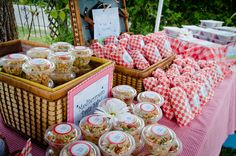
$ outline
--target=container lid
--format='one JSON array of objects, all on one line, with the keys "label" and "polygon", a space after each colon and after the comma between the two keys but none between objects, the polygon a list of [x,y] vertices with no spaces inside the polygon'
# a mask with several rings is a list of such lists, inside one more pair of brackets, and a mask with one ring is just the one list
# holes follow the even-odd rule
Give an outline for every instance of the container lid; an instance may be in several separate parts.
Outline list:
[{"label": "container lid", "polygon": [[5,65],[5,63],[13,61],[13,62],[16,61],[26,61],[30,59],[29,57],[23,54],[17,53],[13,53],[15,54],[10,54],[3,57],[2,60],[4,63]]},{"label": "container lid", "polygon": [[47,57],[51,60],[54,61],[56,61],[69,62],[73,62],[75,59],[75,57],[71,54],[67,52],[56,52],[58,53],[53,53]]},{"label": "container lid", "polygon": [[84,46],[76,46],[74,47],[70,49],[69,48],[69,52],[78,56],[83,57],[89,57],[93,55],[93,54],[92,50],[88,47]]},{"label": "container lid", "polygon": [[48,49],[50,48],[40,47],[34,47],[36,48],[32,48],[26,52],[27,56],[34,58],[47,58],[48,55],[52,53],[52,50]]},{"label": "container lid", "polygon": [[[109,129],[107,128],[111,128],[111,125],[108,118],[105,117],[100,115],[92,114],[94,115],[90,115],[85,117],[81,120],[79,125],[82,130],[83,128],[83,126],[86,125],[90,125],[92,127],[99,127],[106,128],[103,130]],[[88,131],[90,131],[89,128]],[[86,128],[88,128],[87,126]]]},{"label": "container lid", "polygon": [[144,91],[146,92],[142,92],[138,94],[137,98],[138,102],[149,102],[159,105],[157,106],[162,106],[164,102],[164,98],[159,94],[155,92],[151,91]]},{"label": "container lid", "polygon": [[144,127],[144,128],[142,132],[142,136],[145,141],[158,145],[161,145],[172,144],[176,135],[175,134],[172,130],[167,127],[163,125],[158,124],[155,124]]},{"label": "container lid", "polygon": [[65,146],[60,153],[60,156],[99,156],[101,155],[100,152],[99,148],[93,143],[88,141],[77,141],[72,143],[71,143]]},{"label": "container lid", "polygon": [[50,61],[46,59],[35,58],[37,59],[32,59],[28,61],[23,64],[22,68],[25,73],[33,73],[36,72],[34,73],[48,72],[46,73],[53,72],[55,68],[54,62],[53,64],[51,61]]},{"label": "container lid", "polygon": [[182,152],[183,148],[183,147],[182,143],[178,137],[177,136],[174,140],[173,144],[170,149],[169,152],[170,156],[178,155]]},{"label": "container lid", "polygon": [[50,145],[53,144],[61,145],[69,143],[72,141],[79,139],[81,136],[81,132],[78,127],[71,123],[60,123],[62,124],[57,124],[52,126],[47,129],[45,135],[45,139]]},{"label": "container lid", "polygon": [[67,51],[73,47],[70,43],[64,42],[55,42],[57,43],[53,43],[50,47],[51,50],[55,52],[69,52]]},{"label": "container lid", "polygon": [[128,98],[131,97],[135,97],[137,95],[137,91],[132,87],[127,85],[120,85],[118,86],[117,86],[113,88],[112,87],[112,92],[113,96],[116,95],[123,96]]},{"label": "container lid", "polygon": [[102,135],[99,140],[99,146],[101,150],[110,155],[115,155],[113,156],[120,155],[131,155],[135,148],[135,141],[133,137],[127,133],[120,131],[111,131]]},{"label": "container lid", "polygon": [[110,105],[111,106],[118,106],[118,105],[123,107],[127,107],[126,103],[125,103],[119,99],[115,98],[107,98],[103,100],[98,104],[99,107],[103,107],[104,108]]}]

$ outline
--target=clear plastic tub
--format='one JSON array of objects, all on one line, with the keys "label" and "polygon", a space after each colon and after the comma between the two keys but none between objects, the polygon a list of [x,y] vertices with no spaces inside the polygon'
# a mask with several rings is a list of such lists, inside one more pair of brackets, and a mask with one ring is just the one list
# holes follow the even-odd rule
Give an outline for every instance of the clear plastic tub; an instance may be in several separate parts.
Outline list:
[{"label": "clear plastic tub", "polygon": [[144,144],[141,138],[141,134],[142,130],[144,127],[145,126],[144,123],[143,119],[135,115],[128,113],[124,113],[126,114],[122,114],[118,115],[114,121],[113,125],[113,129],[126,132],[127,133],[128,133],[134,137],[136,144],[136,148],[134,152],[135,153],[139,152],[143,147]]},{"label": "clear plastic tub", "polygon": [[162,117],[163,115],[162,111],[159,106],[156,105],[152,103],[144,102],[143,102],[136,104],[134,107],[134,114],[140,117],[144,120],[146,125],[150,124],[154,124],[158,122]]},{"label": "clear plastic tub", "polygon": [[93,67],[89,65],[86,65],[82,67],[75,67],[74,65],[72,71],[74,72],[79,76],[84,74],[87,73],[93,69]]},{"label": "clear plastic tub", "polygon": [[182,152],[183,148],[183,147],[182,143],[178,137],[176,137],[173,144],[170,149],[168,155],[169,156],[177,156]]},{"label": "clear plastic tub", "polygon": [[101,156],[100,150],[99,149],[96,145],[91,142],[87,141],[78,141],[71,143],[67,145],[61,150],[60,155],[61,156]]},{"label": "clear plastic tub", "polygon": [[22,65],[27,61],[31,59],[27,56],[23,54],[10,54],[8,55],[7,55],[2,58],[1,59],[2,64],[3,68],[3,69],[6,73],[14,75],[19,76],[22,74]]},{"label": "clear plastic tub", "polygon": [[151,125],[145,126],[142,132],[142,138],[144,139],[145,145],[146,150],[151,153],[154,155],[167,155],[170,149],[174,142],[174,140],[176,136],[174,132],[166,126],[158,124],[155,124]]},{"label": "clear plastic tub", "polygon": [[103,155],[104,156],[130,156],[131,154],[135,149],[135,141],[133,137],[129,134],[121,131],[111,131],[102,135],[100,139],[99,140],[99,146]]},{"label": "clear plastic tub", "polygon": [[85,66],[89,64],[91,57],[93,54],[92,50],[88,47],[82,46],[77,46],[75,47],[70,49],[69,52],[73,55],[75,56],[74,66],[79,67]]},{"label": "clear plastic tub", "polygon": [[55,42],[57,43],[53,43],[50,47],[51,50],[55,52],[68,52],[69,48],[70,49],[74,47],[69,43],[65,42]]},{"label": "clear plastic tub", "polygon": [[31,81],[39,83],[51,88],[55,85],[50,77],[50,73],[54,71],[55,67],[54,63],[50,62],[49,60],[43,59],[37,58],[39,59],[33,59],[28,61],[22,65],[22,68],[23,70],[26,74],[26,79],[31,80]]},{"label": "clear plastic tub", "polygon": [[164,102],[164,98],[159,94],[155,92],[151,91],[144,91],[146,92],[142,92],[138,94],[137,99],[139,103],[142,102],[148,102],[158,105],[160,107],[162,106]]},{"label": "clear plastic tub", "polygon": [[56,67],[55,72],[60,73],[67,73],[71,72],[75,58],[74,56],[69,53],[65,52],[56,52],[58,53],[54,53],[48,56],[50,57],[47,58],[53,62],[54,62]]},{"label": "clear plastic tub", "polygon": [[47,59],[48,55],[50,55],[52,52],[53,51],[48,48],[42,47],[34,47],[36,48],[32,48],[26,52],[27,56],[28,56],[33,59],[36,58],[40,58]]},{"label": "clear plastic tub", "polygon": [[96,144],[98,144],[98,139],[99,141],[100,136],[106,132],[110,131],[112,127],[112,125],[109,119],[105,117],[98,115],[90,115],[85,117],[80,121],[79,126],[82,132],[84,139],[92,142]]},{"label": "clear plastic tub", "polygon": [[59,155],[62,148],[67,144],[75,141],[81,138],[81,132],[79,128],[73,124],[69,123],[60,123],[62,124],[58,124],[51,126],[46,130],[45,137],[46,142],[49,144],[49,147],[47,151],[47,155]]},{"label": "clear plastic tub", "polygon": [[132,87],[127,85],[120,85],[118,86],[117,86],[113,88],[112,89],[112,93],[113,97],[117,98],[123,101],[129,106],[133,104],[134,97],[137,95],[137,91]]},{"label": "clear plastic tub", "polygon": [[222,21],[208,20],[200,20],[201,24],[201,27],[209,28],[220,27],[222,26],[224,22]]},{"label": "clear plastic tub", "polygon": [[54,72],[50,74],[50,76],[52,79],[54,83],[58,85],[63,84],[76,78],[76,74],[74,72],[64,73],[60,73]]}]

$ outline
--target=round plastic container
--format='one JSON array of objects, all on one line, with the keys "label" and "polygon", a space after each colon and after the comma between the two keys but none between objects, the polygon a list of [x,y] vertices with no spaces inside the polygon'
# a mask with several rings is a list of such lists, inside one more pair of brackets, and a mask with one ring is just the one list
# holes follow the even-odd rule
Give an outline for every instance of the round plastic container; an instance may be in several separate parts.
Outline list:
[{"label": "round plastic container", "polygon": [[51,50],[55,52],[68,52],[69,48],[70,49],[74,47],[69,43],[65,42],[55,42],[57,43],[53,43],[50,47]]},{"label": "round plastic container", "polygon": [[[79,128],[73,124],[69,123],[60,123],[62,124],[58,124],[51,126],[46,130],[45,137],[46,142],[48,143],[50,147],[48,148],[48,152],[46,153],[50,153],[47,155],[59,155],[62,148],[67,144],[73,142],[77,140],[81,137],[81,132]],[[49,154],[52,153],[54,154]]]},{"label": "round plastic container", "polygon": [[48,56],[50,57],[47,58],[53,62],[54,62],[56,67],[55,72],[60,73],[67,73],[71,72],[75,58],[74,56],[69,53],[65,52],[56,52],[58,53],[54,53]]},{"label": "round plastic container", "polygon": [[145,126],[142,132],[142,137],[145,143],[145,148],[146,148],[148,152],[152,153],[154,155],[167,155],[170,149],[174,142],[174,140],[176,136],[174,132],[166,126],[158,124],[155,124],[151,125]]},{"label": "round plastic container", "polygon": [[71,48],[69,51],[71,54],[75,56],[74,66],[79,67],[85,66],[89,64],[91,57],[93,54],[92,50],[90,48],[83,46],[78,46]]},{"label": "round plastic container", "polygon": [[48,55],[50,55],[52,52],[53,51],[48,48],[42,47],[34,47],[36,48],[32,48],[26,52],[27,56],[28,56],[33,59],[36,58],[40,58],[47,59]]},{"label": "round plastic container", "polygon": [[144,127],[145,126],[144,123],[143,119],[135,115],[128,113],[124,113],[126,114],[122,114],[118,115],[114,121],[113,125],[113,129],[126,132],[127,133],[128,133],[134,137],[136,144],[136,148],[134,152],[134,153],[138,152],[142,149],[144,144],[141,138],[141,134],[142,130]]},{"label": "round plastic container", "polygon": [[3,70],[7,73],[14,75],[19,76],[22,74],[22,65],[27,61],[31,59],[27,56],[23,54],[10,54],[5,56],[1,59],[2,61]]},{"label": "round plastic container", "polygon": [[87,141],[78,141],[71,143],[67,145],[61,150],[60,155],[61,156],[101,156],[100,150],[99,149],[96,145],[91,142]]},{"label": "round plastic container", "polygon": [[51,88],[55,85],[50,77],[50,73],[54,71],[55,67],[54,63],[50,62],[49,60],[43,59],[37,58],[39,59],[32,59],[24,63],[22,66],[23,71],[26,73],[26,79],[31,80],[31,81],[39,83]]},{"label": "round plastic container", "polygon": [[93,69],[90,65],[86,65],[82,67],[75,67],[74,65],[72,71],[74,72],[79,76],[84,74],[92,70]]},{"label": "round plastic container", "polygon": [[63,84],[76,78],[76,74],[74,72],[64,73],[60,73],[54,72],[50,74],[50,76],[52,79],[54,83],[58,85]]},{"label": "round plastic container", "polygon": [[169,156],[177,156],[182,152],[183,148],[182,142],[181,142],[179,138],[176,137],[173,144],[170,149],[168,155]]},{"label": "round plastic container", "polygon": [[158,105],[160,107],[162,106],[164,102],[164,98],[159,94],[155,92],[151,91],[144,91],[146,92],[142,92],[138,94],[137,99],[139,103],[142,102],[148,102]]},{"label": "round plastic container", "polygon": [[134,111],[133,109],[134,114],[140,117],[144,120],[146,125],[150,124],[154,124],[158,122],[162,117],[163,116],[162,111],[159,106],[156,105],[152,103],[144,102],[140,102],[142,103],[139,103],[134,106]]},{"label": "round plastic container", "polygon": [[84,117],[80,122],[79,126],[82,132],[84,139],[92,142],[96,144],[98,144],[98,139],[99,141],[100,136],[106,132],[110,131],[112,127],[112,124],[111,124],[109,119],[105,117],[98,115],[91,115]]},{"label": "round plastic container", "polygon": [[99,140],[99,146],[103,155],[104,156],[130,156],[131,154],[135,149],[135,141],[133,137],[129,134],[121,131],[111,131],[102,135],[100,139]]},{"label": "round plastic container", "polygon": [[127,85],[120,85],[118,86],[117,86],[113,88],[112,89],[112,93],[113,97],[120,99],[123,101],[129,106],[132,104],[133,104],[133,100],[136,95],[137,95],[137,91],[132,87]]}]

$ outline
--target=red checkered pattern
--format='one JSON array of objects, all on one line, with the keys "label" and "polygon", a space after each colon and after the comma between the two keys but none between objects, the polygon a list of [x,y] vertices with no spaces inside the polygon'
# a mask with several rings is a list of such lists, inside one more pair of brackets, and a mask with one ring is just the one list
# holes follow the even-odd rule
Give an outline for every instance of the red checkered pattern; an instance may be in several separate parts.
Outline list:
[{"label": "red checkered pattern", "polygon": [[182,69],[182,74],[187,73],[194,74],[196,72],[195,69],[190,66],[186,66],[186,67]]},{"label": "red checkered pattern", "polygon": [[175,114],[175,117],[177,121],[177,123],[180,127],[185,126],[194,118],[194,116],[191,110],[187,96],[184,90],[179,87],[173,87],[175,88],[171,88],[170,93],[171,105]]},{"label": "red checkered pattern", "polygon": [[209,73],[212,79],[212,88],[215,88],[217,85],[218,80],[216,72],[214,71],[215,70],[209,67],[205,67],[203,70],[202,68],[203,72],[208,73]]},{"label": "red checkered pattern", "polygon": [[209,94],[206,87],[205,83],[203,82],[195,81],[195,80],[191,82],[195,83],[198,87],[198,94],[200,99],[201,107],[202,107],[208,102],[209,96],[208,98]]},{"label": "red checkered pattern", "polygon": [[170,66],[170,69],[174,70],[176,73],[180,73],[178,75],[181,73],[182,69],[182,67],[174,63]]},{"label": "red checkered pattern", "polygon": [[126,49],[128,49],[128,38],[125,38],[121,39],[118,41],[118,45],[124,47]]},{"label": "red checkered pattern", "polygon": [[31,154],[32,150],[32,146],[31,139],[29,139],[26,143],[26,144],[21,152],[20,156],[29,156]]},{"label": "red checkered pattern", "polygon": [[164,57],[164,58],[169,56],[172,55],[172,51],[169,41],[166,36],[162,35],[158,36],[157,34],[154,38],[153,36],[153,42],[158,48],[162,57]]},{"label": "red checkered pattern", "polygon": [[150,35],[146,35],[148,36],[143,36],[143,41],[144,39],[145,44],[148,44],[153,42],[152,36]]},{"label": "red checkered pattern", "polygon": [[174,77],[176,77],[180,76],[180,73],[178,69],[176,68],[171,68],[167,70],[166,75],[169,80],[173,80]]},{"label": "red checkered pattern", "polygon": [[143,48],[142,54],[145,56],[150,63],[151,64],[153,64],[159,62],[162,58],[159,52],[159,51],[156,46],[152,43],[145,45]]},{"label": "red checkered pattern", "polygon": [[171,80],[171,86],[175,87],[180,86],[181,86],[182,83],[186,83],[191,81],[191,77],[181,75],[177,77],[176,76],[172,82]]},{"label": "red checkered pattern", "polygon": [[170,86],[170,80],[165,76],[161,77],[159,77],[158,80],[158,85],[160,85],[165,86],[169,88]]},{"label": "red checkered pattern", "polygon": [[152,76],[154,76],[156,78],[162,77],[166,77],[166,74],[164,70],[157,68],[156,70],[152,72]]},{"label": "red checkered pattern", "polygon": [[104,39],[104,45],[111,44],[111,43],[116,44],[118,43],[118,40],[116,36],[110,36]]},{"label": "red checkered pattern", "polygon": [[200,67],[196,61],[194,61],[192,62],[187,64],[187,66],[189,66],[193,68],[194,69],[196,70],[194,71],[199,71],[200,69]]},{"label": "red checkered pattern", "polygon": [[158,79],[153,77],[147,77],[149,78],[145,78],[143,81],[143,85],[145,90],[148,91],[152,91],[158,84]]},{"label": "red checkered pattern", "polygon": [[169,95],[170,89],[168,87],[160,85],[156,86],[153,90],[154,91],[161,95],[162,97],[163,95],[164,100],[164,104],[162,105],[162,109],[166,118],[170,120],[174,117],[174,113],[172,109],[172,107],[170,101]]},{"label": "red checkered pattern", "polygon": [[132,58],[137,69],[142,70],[143,70],[149,67],[150,65],[149,63],[140,52],[141,51],[136,50],[133,50],[129,51],[129,52]]},{"label": "red checkered pattern", "polygon": [[144,46],[145,45],[143,40],[142,37],[143,36],[137,35],[132,35],[131,37],[130,35],[129,44],[129,48],[133,50],[142,50],[142,49]]},{"label": "red checkered pattern", "polygon": [[186,66],[186,63],[185,62],[182,58],[178,58],[174,60],[173,63],[179,66],[184,67]]},{"label": "red checkered pattern", "polygon": [[112,44],[108,44],[104,46],[103,51],[103,55],[104,53],[105,58],[110,59],[112,59],[111,56],[112,53],[116,51],[117,47],[115,44],[111,43]]},{"label": "red checkered pattern", "polygon": [[133,60],[127,51],[122,47],[117,47],[115,51],[110,54],[110,58],[114,61],[115,61],[117,65],[119,65],[129,68],[134,68],[134,64]]},{"label": "red checkered pattern", "polygon": [[96,57],[105,58],[103,51],[103,45],[102,45],[98,42],[93,43],[90,47],[93,51],[93,52]]},{"label": "red checkered pattern", "polygon": [[125,33],[121,34],[118,38],[120,40],[125,38],[129,39],[130,37],[131,36],[127,33]]},{"label": "red checkered pattern", "polygon": [[201,69],[207,66],[206,63],[208,62],[205,60],[198,60],[198,62],[197,62]]}]

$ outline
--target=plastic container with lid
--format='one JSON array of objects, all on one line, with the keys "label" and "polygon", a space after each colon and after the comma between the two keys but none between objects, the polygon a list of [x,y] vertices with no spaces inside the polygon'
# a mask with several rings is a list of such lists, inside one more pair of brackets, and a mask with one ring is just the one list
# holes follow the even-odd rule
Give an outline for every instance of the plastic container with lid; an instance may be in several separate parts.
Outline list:
[{"label": "plastic container with lid", "polygon": [[51,50],[55,52],[68,52],[69,48],[70,49],[74,47],[69,43],[65,42],[55,42],[57,43],[53,43],[50,47]]},{"label": "plastic container with lid", "polygon": [[14,75],[19,76],[22,74],[22,65],[27,61],[31,59],[27,56],[23,54],[15,53],[17,54],[11,54],[7,55],[2,58],[1,59],[2,64],[3,68],[3,70],[7,73]]},{"label": "plastic container with lid", "polygon": [[79,126],[82,132],[84,139],[92,142],[96,144],[98,144],[98,139],[99,141],[100,136],[106,132],[110,131],[112,127],[112,125],[109,119],[105,117],[98,115],[93,114],[85,117],[80,121]]},{"label": "plastic container with lid", "polygon": [[150,124],[154,124],[158,122],[162,117],[163,116],[162,111],[159,106],[156,105],[152,103],[144,102],[143,102],[136,104],[134,107],[134,114],[140,117],[144,120],[146,125]]},{"label": "plastic container with lid", "polygon": [[142,92],[138,94],[137,99],[139,103],[142,102],[148,102],[158,105],[160,107],[162,106],[164,102],[164,98],[159,94],[155,92],[151,91],[145,91],[143,92]]},{"label": "plastic container with lid", "polygon": [[27,56],[28,56],[33,59],[36,58],[40,58],[47,59],[48,55],[50,55],[52,52],[53,51],[48,48],[42,47],[34,47],[36,48],[32,48],[26,52]]},{"label": "plastic container with lid", "polygon": [[39,83],[52,88],[55,85],[50,77],[50,73],[52,73],[54,71],[55,67],[54,63],[53,63],[50,61],[45,59],[41,59],[39,58],[37,59],[32,59],[24,63],[22,66],[23,71],[26,73],[26,78],[31,81]]},{"label": "plastic container with lid", "polygon": [[133,100],[136,95],[137,95],[137,91],[132,87],[127,85],[121,85],[117,86],[113,88],[112,89],[112,93],[113,97],[120,99],[123,101],[129,106],[133,104]]},{"label": "plastic container with lid", "polygon": [[74,66],[79,67],[81,67],[89,64],[90,60],[90,59],[93,54],[92,50],[88,47],[82,46],[78,46],[74,47],[70,49],[69,50],[70,53],[75,56]]},{"label": "plastic container with lid", "polygon": [[126,132],[127,133],[128,133],[134,137],[136,144],[136,148],[134,152],[138,152],[142,149],[144,144],[141,138],[141,134],[142,130],[143,129],[145,125],[143,119],[135,115],[128,113],[124,113],[126,114],[121,114],[116,117],[113,123],[113,129]]},{"label": "plastic container with lid", "polygon": [[146,148],[148,152],[152,153],[154,155],[167,155],[170,149],[174,142],[176,136],[174,132],[174,131],[163,125],[157,124],[153,124],[145,127],[144,128],[142,132],[142,137],[145,143],[145,148]]},{"label": "plastic container with lid", "polygon": [[183,148],[183,147],[182,143],[178,137],[176,137],[173,144],[170,149],[168,155],[169,156],[177,156],[182,152]]},{"label": "plastic container with lid", "polygon": [[49,55],[48,59],[55,63],[56,68],[55,71],[55,72],[60,73],[67,73],[72,71],[73,64],[75,59],[75,57],[69,53],[65,52],[56,52],[58,53],[54,53],[50,55]]},{"label": "plastic container with lid", "polygon": [[61,156],[101,156],[100,150],[99,149],[94,143],[87,141],[77,141],[72,143],[71,143],[67,145],[61,150],[60,155]]},{"label": "plastic container with lid", "polygon": [[89,65],[86,65],[82,67],[77,67],[73,66],[72,71],[76,73],[77,76],[83,75],[83,74],[87,73],[93,69],[93,67]]},{"label": "plastic container with lid", "polygon": [[79,128],[73,124],[71,123],[60,123],[62,124],[58,124],[51,126],[46,130],[45,137],[46,142],[49,144],[49,147],[47,151],[47,155],[59,155],[62,148],[67,144],[75,141],[81,138],[81,132]]},{"label": "plastic container with lid", "polygon": [[54,72],[50,74],[50,76],[55,84],[58,85],[60,85],[72,80],[75,78],[76,78],[76,74],[74,72],[62,73]]},{"label": "plastic container with lid", "polygon": [[131,154],[135,149],[135,141],[133,137],[129,134],[121,131],[111,131],[102,135],[99,140],[99,146],[103,155],[104,156],[130,156]]}]

